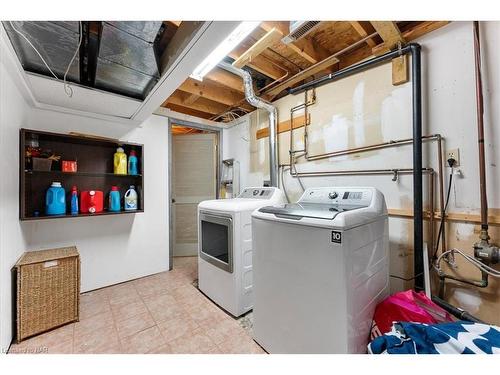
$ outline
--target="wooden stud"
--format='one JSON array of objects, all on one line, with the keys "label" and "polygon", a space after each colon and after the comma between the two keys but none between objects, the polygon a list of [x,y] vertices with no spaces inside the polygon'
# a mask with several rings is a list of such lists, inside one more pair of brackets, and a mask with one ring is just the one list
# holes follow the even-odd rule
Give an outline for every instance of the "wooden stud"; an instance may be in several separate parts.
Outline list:
[{"label": "wooden stud", "polygon": [[409,77],[408,56],[406,55],[402,55],[392,60],[392,85],[399,85],[405,83],[409,81]]},{"label": "wooden stud", "polygon": [[273,28],[267,32],[267,33],[248,49],[242,54],[233,63],[234,67],[241,68],[251,62],[254,58],[262,53],[266,49],[280,40],[282,35],[277,29]]},{"label": "wooden stud", "polygon": [[[287,120],[282,122],[281,121],[278,125],[278,129],[277,127],[278,134],[281,133],[285,132],[290,131],[291,125],[291,120]],[[294,117],[293,125],[293,129],[304,127],[306,123],[304,114],[301,116]],[[269,129],[270,128],[266,127],[262,129],[259,129],[256,133],[256,138],[259,139],[264,138],[269,136]],[[308,116],[308,125],[310,122],[310,113]]]}]

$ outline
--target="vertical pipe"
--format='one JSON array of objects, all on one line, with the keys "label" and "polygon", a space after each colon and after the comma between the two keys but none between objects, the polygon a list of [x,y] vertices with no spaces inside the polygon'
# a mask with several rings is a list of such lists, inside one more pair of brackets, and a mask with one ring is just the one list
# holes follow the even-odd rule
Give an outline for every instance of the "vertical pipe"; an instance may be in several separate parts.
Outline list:
[{"label": "vertical pipe", "polygon": [[420,290],[424,289],[424,281],[423,270],[424,266],[423,257],[423,203],[422,197],[423,193],[422,178],[422,112],[421,89],[421,50],[419,45],[415,44],[411,44],[412,64],[412,96],[413,118],[413,172],[414,212],[414,261],[415,289]]},{"label": "vertical pipe", "polygon": [[257,108],[264,108],[269,114],[269,161],[270,167],[269,169],[271,186],[278,187],[278,165],[277,142],[277,129],[278,115],[276,107],[261,98],[256,96],[253,87],[253,82],[250,73],[240,68],[238,68],[226,62],[223,61],[219,63],[220,67],[228,71],[241,77],[243,80],[245,95],[247,102]]},{"label": "vertical pipe", "polygon": [[474,21],[474,47],[475,69],[476,88],[477,120],[478,138],[480,191],[481,213],[481,239],[487,241],[489,240],[488,229],[488,212],[487,199],[486,182],[485,161],[484,138],[484,121],[483,117],[484,111],[483,95],[481,71],[480,33],[478,21]]}]

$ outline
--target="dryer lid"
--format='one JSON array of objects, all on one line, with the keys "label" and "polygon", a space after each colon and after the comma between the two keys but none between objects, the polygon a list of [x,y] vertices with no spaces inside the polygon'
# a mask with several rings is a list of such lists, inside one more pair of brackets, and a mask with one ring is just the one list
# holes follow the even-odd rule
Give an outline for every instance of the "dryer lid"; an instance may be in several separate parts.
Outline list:
[{"label": "dryer lid", "polygon": [[279,206],[266,206],[259,209],[259,212],[273,214],[278,217],[282,217],[286,218],[299,220],[305,217],[328,220],[332,220],[340,213],[356,209],[362,208],[365,206],[349,206],[334,204],[306,203],[290,203]]}]

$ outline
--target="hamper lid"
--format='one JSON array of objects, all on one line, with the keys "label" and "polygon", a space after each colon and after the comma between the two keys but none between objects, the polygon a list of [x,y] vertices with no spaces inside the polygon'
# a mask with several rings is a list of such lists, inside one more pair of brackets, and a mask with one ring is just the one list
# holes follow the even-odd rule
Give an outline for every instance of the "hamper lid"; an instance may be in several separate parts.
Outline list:
[{"label": "hamper lid", "polygon": [[79,256],[76,246],[67,247],[51,249],[25,252],[21,257],[16,264],[16,266],[20,266],[30,264],[44,262],[59,259]]}]

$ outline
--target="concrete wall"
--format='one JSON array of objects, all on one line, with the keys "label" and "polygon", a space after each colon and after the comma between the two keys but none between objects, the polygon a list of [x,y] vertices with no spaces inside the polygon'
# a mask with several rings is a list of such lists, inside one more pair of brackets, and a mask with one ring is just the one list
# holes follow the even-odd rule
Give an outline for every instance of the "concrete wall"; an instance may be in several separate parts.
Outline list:
[{"label": "concrete wall", "polygon": [[[110,122],[79,116],[32,108],[26,104],[3,60],[0,66],[0,138],[2,155],[0,159],[2,174],[0,181],[1,307],[1,334],[0,349],[5,350],[11,341],[12,301],[10,270],[20,256],[25,251],[72,245],[77,245],[81,256],[81,290],[87,291],[169,269],[168,198],[168,122],[166,117],[153,115],[139,127],[135,128],[114,122]],[[19,148],[19,131],[20,127],[65,133],[73,131],[111,137],[144,144],[144,214],[68,219],[57,219],[40,222],[19,222],[18,206],[19,196],[18,184]]]},{"label": "concrete wall", "polygon": [[[423,134],[441,133],[445,138],[444,149],[460,148],[460,174],[455,175],[448,212],[478,213],[479,199],[477,156],[477,134],[475,110],[472,22],[454,22],[425,36],[418,41],[422,45],[424,122]],[[391,80],[391,65],[387,64],[318,88],[316,104],[309,108],[311,123],[309,130],[309,153],[314,154],[368,145],[381,142],[411,137],[411,83],[393,87]],[[482,27],[483,57],[486,103],[485,124],[487,172],[490,213],[500,212],[500,174],[498,170],[500,155],[498,144],[500,129],[500,110],[498,104],[498,93],[500,89],[500,59],[498,48],[500,29],[500,22],[483,22]],[[268,126],[266,112],[255,112],[237,121],[241,124],[229,129],[224,134],[228,155],[241,161],[242,181],[249,181],[253,184],[262,184],[263,178],[268,178],[268,138],[256,140],[256,130]],[[393,168],[412,168],[411,146],[406,146],[306,163],[302,158],[296,168],[300,171]],[[412,176],[402,176],[394,183],[390,176],[303,178],[305,186],[365,185],[378,187],[385,195],[388,208],[413,210]],[[484,291],[448,283],[447,298],[490,322],[500,324],[500,291],[496,280],[491,280],[491,285]],[[413,220],[391,217],[390,225],[391,273],[407,278],[413,276]],[[449,247],[458,247],[472,253],[472,243],[477,240],[477,226],[465,223],[449,223],[446,227]],[[281,122],[290,119],[290,108],[305,101],[303,94],[295,96],[289,95],[275,102],[278,108]],[[426,143],[424,147],[424,166],[437,168],[437,144]],[[285,184],[292,200],[297,200],[302,191],[297,181],[285,173]],[[282,133],[279,138],[280,162],[288,163],[289,133]],[[460,275],[478,278],[480,273],[457,259],[458,268],[453,271]],[[391,278],[391,287],[393,291],[409,288],[412,284]],[[294,132],[295,149],[303,149],[303,129]],[[500,232],[498,227],[492,227],[490,234],[496,243],[500,243]],[[424,200],[426,206],[429,201],[426,189]],[[449,171],[447,167],[445,181],[447,185]]]}]

